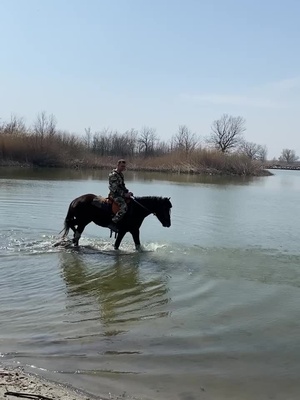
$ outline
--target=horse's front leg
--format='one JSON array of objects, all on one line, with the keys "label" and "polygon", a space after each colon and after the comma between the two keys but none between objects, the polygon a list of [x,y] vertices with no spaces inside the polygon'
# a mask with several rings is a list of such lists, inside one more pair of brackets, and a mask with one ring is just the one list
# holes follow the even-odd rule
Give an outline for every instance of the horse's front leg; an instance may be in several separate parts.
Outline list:
[{"label": "horse's front leg", "polygon": [[139,229],[137,229],[130,231],[130,232],[133,238],[133,242],[134,240],[136,250],[141,250],[140,237],[140,233]]},{"label": "horse's front leg", "polygon": [[114,249],[117,250],[118,250],[122,240],[124,237],[126,233],[126,231],[120,231],[117,233],[117,237],[114,244]]}]

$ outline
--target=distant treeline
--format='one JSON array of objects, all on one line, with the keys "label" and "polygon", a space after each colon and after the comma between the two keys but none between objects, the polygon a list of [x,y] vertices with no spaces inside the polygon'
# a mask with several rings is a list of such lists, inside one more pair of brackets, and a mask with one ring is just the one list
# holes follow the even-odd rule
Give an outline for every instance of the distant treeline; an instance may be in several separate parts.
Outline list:
[{"label": "distant treeline", "polygon": [[86,129],[84,135],[78,135],[57,129],[55,117],[42,112],[38,115],[34,124],[29,127],[25,125],[23,119],[12,116],[10,121],[0,123],[0,165],[21,165],[45,167],[105,168],[114,166],[118,157],[126,158],[130,164],[131,169],[175,172],[186,173],[202,173],[240,175],[261,175],[266,173],[260,160],[241,151],[241,147],[231,146],[227,149],[218,148],[212,139],[206,146],[201,143],[198,137],[188,129],[186,125],[179,126],[178,131],[169,141],[161,141],[153,128],[144,127],[139,131],[132,129],[123,133],[106,129],[99,132],[92,132],[90,128]]}]

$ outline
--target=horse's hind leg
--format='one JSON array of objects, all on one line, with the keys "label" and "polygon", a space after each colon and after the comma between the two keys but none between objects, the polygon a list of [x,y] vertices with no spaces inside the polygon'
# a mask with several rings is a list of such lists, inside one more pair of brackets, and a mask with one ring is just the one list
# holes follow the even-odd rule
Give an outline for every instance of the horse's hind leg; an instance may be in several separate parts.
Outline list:
[{"label": "horse's hind leg", "polygon": [[75,231],[74,234],[73,239],[73,243],[75,247],[76,245],[76,248],[79,244],[79,240],[81,236],[81,234],[77,231]]},{"label": "horse's hind leg", "polygon": [[78,246],[79,244],[79,240],[81,237],[81,235],[86,225],[85,224],[83,225],[84,224],[80,224],[78,225],[76,230],[74,230],[73,242],[74,246]]}]

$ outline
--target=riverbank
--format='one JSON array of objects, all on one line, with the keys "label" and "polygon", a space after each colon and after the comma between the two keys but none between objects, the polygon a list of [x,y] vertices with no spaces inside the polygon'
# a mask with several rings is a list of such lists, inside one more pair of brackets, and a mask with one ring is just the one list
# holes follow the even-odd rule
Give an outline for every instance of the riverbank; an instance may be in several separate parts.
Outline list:
[{"label": "riverbank", "polygon": [[21,368],[15,368],[3,366],[0,366],[0,400],[13,400],[21,397],[23,398],[47,400],[86,400],[97,399],[97,398],[74,389],[45,379],[39,376],[27,373]]},{"label": "riverbank", "polygon": [[[190,164],[184,163],[177,165],[167,165],[155,166],[144,163],[144,165],[139,165],[133,162],[129,162],[128,169],[132,171],[151,172],[156,172],[180,174],[219,176],[269,176],[273,175],[271,172],[263,168],[256,168],[250,171],[248,169],[247,171],[240,168],[236,171],[231,168],[227,170],[204,166],[196,167]],[[0,167],[32,168],[36,168],[41,169],[49,167],[54,168],[78,170],[109,170],[115,167],[115,163],[109,162],[97,165],[92,165],[74,161],[72,165],[62,167],[54,166],[37,166],[30,163],[21,163],[17,161],[4,160],[0,160]]]}]

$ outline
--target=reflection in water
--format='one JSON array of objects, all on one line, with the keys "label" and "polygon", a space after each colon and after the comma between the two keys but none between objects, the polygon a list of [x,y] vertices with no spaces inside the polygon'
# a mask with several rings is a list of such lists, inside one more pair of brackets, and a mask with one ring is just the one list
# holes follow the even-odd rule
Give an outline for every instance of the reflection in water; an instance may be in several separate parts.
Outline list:
[{"label": "reflection in water", "polygon": [[[164,309],[169,300],[167,296],[168,289],[165,282],[161,276],[154,275],[146,277],[139,274],[140,262],[140,254],[135,254],[129,257],[113,256],[108,256],[101,254],[96,254],[97,259],[95,262],[95,253],[92,259],[86,254],[72,253],[61,253],[61,261],[62,275],[66,285],[68,297],[71,301],[70,307],[75,308],[78,312],[82,312],[82,305],[84,305],[84,319],[96,319],[101,322],[105,336],[115,335],[128,329],[127,324],[147,318],[155,318],[166,317],[169,313]],[[95,305],[97,310],[95,315]]]},{"label": "reflection in water", "polygon": [[[260,181],[266,179],[266,177],[248,177],[226,176],[209,175],[187,174],[157,172],[131,171],[129,166],[126,176],[126,181],[136,181],[141,182],[145,181],[149,182],[160,181],[164,181],[191,184],[206,184],[229,185],[247,185],[254,181]],[[102,180],[107,181],[109,170],[81,170],[53,168],[49,169],[45,168],[12,168],[6,167],[0,169],[0,179],[13,179],[36,180]]]},{"label": "reflection in water", "polygon": [[[0,168],[0,179],[28,180],[67,180],[78,179],[80,180],[93,179],[92,175],[96,179],[96,171],[79,170],[59,168],[27,168],[5,167]],[[104,171],[97,171],[98,179],[100,174]]]},{"label": "reflection in water", "polygon": [[135,172],[129,171],[126,173],[127,179],[141,181],[163,181],[187,184],[205,184],[228,185],[247,185],[255,180],[259,180],[265,177],[247,177],[227,176],[223,176],[203,174],[204,175],[196,174],[184,174],[174,173],[152,172]]}]

